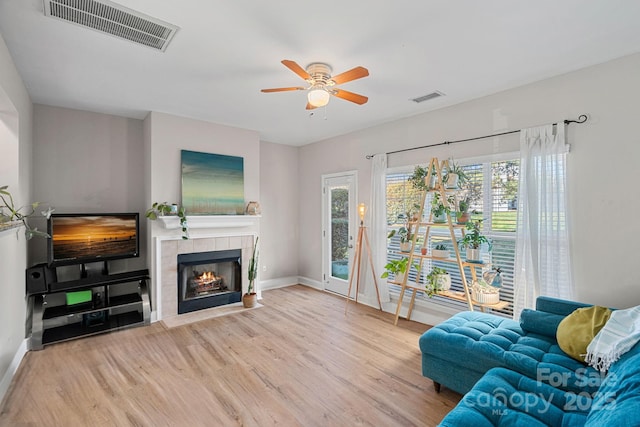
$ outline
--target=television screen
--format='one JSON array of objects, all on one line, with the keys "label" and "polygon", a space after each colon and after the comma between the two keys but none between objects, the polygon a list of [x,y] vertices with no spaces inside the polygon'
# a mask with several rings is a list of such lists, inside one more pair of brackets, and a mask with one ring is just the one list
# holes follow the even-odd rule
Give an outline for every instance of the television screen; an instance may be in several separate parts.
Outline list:
[{"label": "television screen", "polygon": [[54,214],[49,218],[48,225],[49,238],[48,259],[50,266],[78,264],[133,257],[139,256],[139,213],[122,213],[120,214]]}]

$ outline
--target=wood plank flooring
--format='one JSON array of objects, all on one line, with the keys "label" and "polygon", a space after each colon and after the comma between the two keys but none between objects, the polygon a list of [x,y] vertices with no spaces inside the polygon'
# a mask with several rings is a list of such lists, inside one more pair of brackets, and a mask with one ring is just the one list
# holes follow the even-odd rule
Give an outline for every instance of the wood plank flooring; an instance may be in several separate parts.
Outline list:
[{"label": "wood plank flooring", "polygon": [[0,426],[398,426],[434,426],[459,402],[460,395],[444,389],[436,395],[431,381],[421,376],[421,357],[417,340],[428,326],[402,320],[393,327],[393,315],[351,302],[345,318],[345,299],[299,285],[263,292],[264,307],[168,329],[158,322],[148,326],[52,345],[26,355],[0,408]]}]

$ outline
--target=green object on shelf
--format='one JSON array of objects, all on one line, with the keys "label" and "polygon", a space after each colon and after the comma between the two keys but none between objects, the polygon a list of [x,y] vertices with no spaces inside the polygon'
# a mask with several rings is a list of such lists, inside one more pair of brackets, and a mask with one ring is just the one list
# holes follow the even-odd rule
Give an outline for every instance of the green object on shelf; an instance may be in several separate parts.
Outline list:
[{"label": "green object on shelf", "polygon": [[67,305],[73,305],[90,302],[92,301],[92,290],[81,290],[83,291],[67,292],[66,295],[66,301]]}]

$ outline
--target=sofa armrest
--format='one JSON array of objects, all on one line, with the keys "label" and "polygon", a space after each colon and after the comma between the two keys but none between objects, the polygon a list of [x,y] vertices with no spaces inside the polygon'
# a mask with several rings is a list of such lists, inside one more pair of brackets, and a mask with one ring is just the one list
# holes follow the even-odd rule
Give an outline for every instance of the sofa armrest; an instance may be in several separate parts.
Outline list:
[{"label": "sofa armrest", "polygon": [[559,315],[565,316],[580,308],[593,306],[590,304],[543,296],[539,296],[536,301],[536,310]]},{"label": "sofa armrest", "polygon": [[533,333],[553,338],[555,340],[557,329],[559,324],[566,316],[550,313],[545,311],[525,309],[521,312],[520,321],[520,325],[522,330],[529,333]]}]

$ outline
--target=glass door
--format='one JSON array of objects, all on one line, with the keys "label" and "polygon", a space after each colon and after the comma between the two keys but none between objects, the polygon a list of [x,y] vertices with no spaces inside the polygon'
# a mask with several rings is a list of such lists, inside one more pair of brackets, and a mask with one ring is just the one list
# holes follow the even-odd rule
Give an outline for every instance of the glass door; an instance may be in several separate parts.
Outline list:
[{"label": "glass door", "polygon": [[332,175],[323,177],[323,196],[324,200],[323,227],[323,278],[325,289],[346,296],[348,289],[354,251],[354,230],[356,230],[356,219],[357,215],[355,201],[356,176],[354,171],[348,173]]}]

